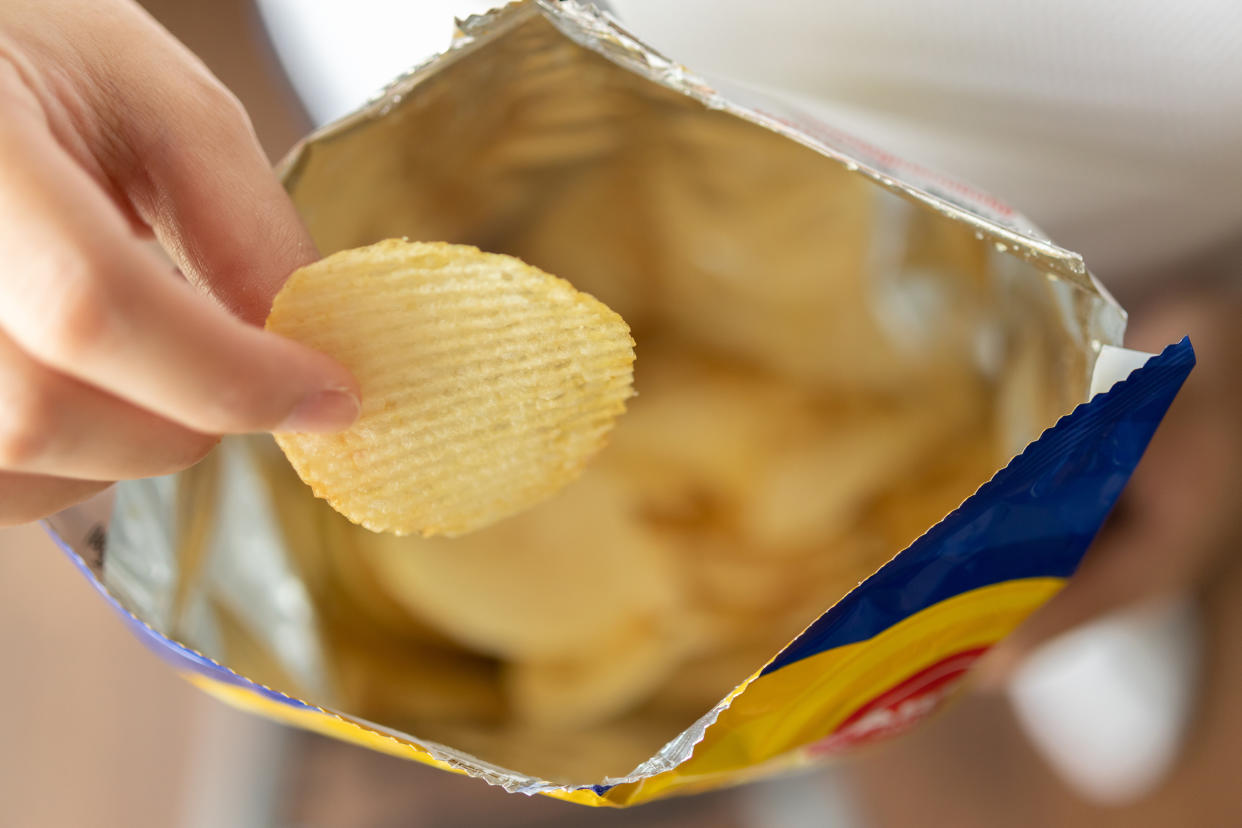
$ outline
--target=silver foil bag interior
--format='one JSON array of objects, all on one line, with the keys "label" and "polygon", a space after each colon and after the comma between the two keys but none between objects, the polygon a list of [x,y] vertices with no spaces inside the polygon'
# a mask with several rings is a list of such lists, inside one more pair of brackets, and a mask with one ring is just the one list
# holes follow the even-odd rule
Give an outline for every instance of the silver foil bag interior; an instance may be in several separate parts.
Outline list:
[{"label": "silver foil bag interior", "polygon": [[[601,298],[628,319],[637,341],[635,413],[643,407],[644,377],[687,352],[791,385],[848,408],[854,398],[909,405],[959,394],[970,400],[969,426],[946,451],[981,457],[990,474],[1087,395],[1089,376],[1100,344],[1120,344],[1125,317],[1073,255],[1056,247],[1018,217],[779,107],[707,81],[647,48],[595,9],[575,3],[522,3],[461,23],[454,48],[398,80],[367,107],[303,141],[281,168],[287,187],[323,254],[392,237],[467,243],[518,256]],[[208,460],[177,476],[120,485],[109,524],[101,578],[121,604],[152,628],[256,681],[298,698],[425,740],[451,760],[503,785],[528,789],[538,781],[586,783],[624,776],[645,762],[675,764],[713,703],[831,603],[758,633],[758,662],[721,681],[718,695],[674,713],[641,705],[608,720],[569,729],[513,722],[497,689],[504,666],[494,658],[463,653],[436,631],[395,630],[380,589],[330,555],[333,515],[297,480],[269,438],[227,438]],[[65,538],[84,538],[94,506],[55,519]],[[376,596],[360,617],[341,619],[341,592]],[[848,587],[901,548],[889,545],[861,564]],[[447,692],[420,690],[448,673],[461,680]],[[948,509],[987,478],[962,481]],[[416,663],[399,664],[402,647],[421,653]],[[533,573],[556,590],[559,573]]]}]

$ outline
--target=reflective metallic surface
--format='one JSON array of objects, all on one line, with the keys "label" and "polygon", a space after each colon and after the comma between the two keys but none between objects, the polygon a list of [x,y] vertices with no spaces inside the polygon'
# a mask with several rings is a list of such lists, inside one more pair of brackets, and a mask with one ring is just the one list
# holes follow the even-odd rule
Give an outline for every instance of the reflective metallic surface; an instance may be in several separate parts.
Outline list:
[{"label": "reflective metallic surface", "polygon": [[[394,236],[467,243],[519,256],[598,296],[628,319],[637,338],[640,395],[646,342],[652,355],[693,348],[834,400],[885,399],[907,405],[965,394],[979,410],[972,449],[993,471],[1085,397],[1099,346],[1120,343],[1125,317],[1072,253],[1059,249],[1006,207],[800,116],[714,85],[639,43],[598,11],[578,3],[524,2],[464,22],[454,49],[400,79],[369,107],[305,140],[282,166],[287,186],[324,254]],[[643,777],[682,762],[722,707],[686,719],[641,709],[575,737],[510,724],[496,688],[496,661],[452,650],[433,630],[404,629],[381,640],[369,632],[392,622],[380,591],[350,568],[337,516],[309,495],[267,437],[229,438],[207,461],[178,476],[120,484],[107,533],[107,557],[92,569],[125,607],[155,629],[269,687],[419,739],[434,755],[512,790],[536,791],[560,782]],[[91,565],[100,525],[86,506],[54,517],[50,525]]]}]

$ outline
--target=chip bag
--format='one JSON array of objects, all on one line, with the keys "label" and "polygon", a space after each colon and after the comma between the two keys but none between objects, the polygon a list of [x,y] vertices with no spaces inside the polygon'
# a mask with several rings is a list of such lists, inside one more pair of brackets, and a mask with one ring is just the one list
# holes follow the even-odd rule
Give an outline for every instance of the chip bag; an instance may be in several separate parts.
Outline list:
[{"label": "chip bag", "polygon": [[[702,77],[650,49],[589,3],[526,0],[461,22],[451,49],[400,78],[365,108],[307,138],[280,167],[286,186],[324,254],[399,237],[466,244],[519,257],[594,296],[625,317],[636,343],[635,392],[599,454],[561,492],[459,537],[398,537],[357,527],[311,494],[269,437],[228,437],[201,464],[174,476],[121,483],[105,496],[48,519],[49,529],[135,633],[197,686],[229,702],[282,721],[529,794],[538,793],[588,805],[623,806],[725,786],[836,757],[909,728],[949,700],[976,659],[1066,585],[1195,361],[1185,340],[1154,356],[1120,349],[1125,315],[1082,264],[1003,204],[769,101]],[[378,353],[388,382],[418,353],[384,353],[392,331],[343,328],[351,347]],[[521,359],[480,373],[523,385]],[[398,466],[404,453],[374,433],[372,449]]]}]

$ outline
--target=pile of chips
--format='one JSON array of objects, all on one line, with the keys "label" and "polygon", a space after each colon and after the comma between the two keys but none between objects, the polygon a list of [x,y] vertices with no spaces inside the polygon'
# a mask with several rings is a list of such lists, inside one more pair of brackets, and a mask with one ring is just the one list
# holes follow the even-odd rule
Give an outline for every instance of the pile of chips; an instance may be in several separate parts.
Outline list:
[{"label": "pile of chips", "polygon": [[485,253],[469,246],[390,241],[339,253],[294,272],[275,299],[266,327],[335,357],[352,370],[363,390],[362,413],[353,428],[338,434],[281,433],[276,439],[299,474],[315,492],[352,520],[375,531],[451,536],[472,531],[530,506],[561,489],[599,449],[632,390],[633,341],[624,320],[596,299],[512,257]]},{"label": "pile of chips", "polygon": [[276,304],[268,327],[323,349],[354,370],[363,387],[363,418],[344,435],[281,435],[278,439],[300,475],[353,522],[320,508],[298,547],[336,674],[335,706],[405,732],[470,751],[487,761],[577,783],[625,773],[709,709],[875,568],[954,508],[996,469],[986,388],[963,372],[939,372],[912,395],[881,386],[862,393],[808,380],[804,368],[814,360],[780,358],[788,343],[756,326],[742,343],[759,355],[749,360],[698,331],[718,313],[740,316],[746,290],[764,292],[764,283],[732,288],[738,295],[710,311],[706,292],[678,299],[688,322],[640,330],[630,410],[631,341],[625,322],[601,303],[513,259],[459,247],[390,242],[332,257],[294,277]]}]

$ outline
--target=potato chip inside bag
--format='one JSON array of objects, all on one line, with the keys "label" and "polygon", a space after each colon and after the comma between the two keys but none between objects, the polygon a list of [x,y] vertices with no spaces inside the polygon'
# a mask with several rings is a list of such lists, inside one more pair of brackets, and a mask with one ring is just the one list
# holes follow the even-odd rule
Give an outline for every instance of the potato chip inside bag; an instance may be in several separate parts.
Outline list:
[{"label": "potato chip inside bag", "polygon": [[353,372],[366,396],[358,420],[348,429],[334,434],[280,433],[275,438],[301,478],[343,515],[377,533],[458,536],[534,506],[572,481],[601,446],[632,391],[633,341],[624,320],[593,297],[512,257],[482,252],[472,246],[391,239],[336,254],[294,271],[274,299],[265,327],[335,357]]},{"label": "potato chip inside bag", "polygon": [[[816,120],[696,73],[651,50],[588,2],[527,2],[461,21],[451,49],[394,82],[374,103],[307,138],[280,168],[289,192],[325,256],[403,237],[514,256],[594,299],[513,311],[501,273],[525,279],[525,266],[480,256],[448,303],[435,303],[442,276],[415,273],[416,290],[393,302],[377,286],[393,269],[377,258],[373,277],[354,273],[349,302],[322,297],[273,315],[324,349],[376,360],[363,378],[363,402],[386,400],[365,439],[337,454],[305,440],[285,457],[271,437],[228,437],[201,464],[174,476],[130,482],[47,523],[135,633],[201,688],[260,714],[506,787],[591,805],[622,806],[719,787],[834,758],[907,730],[951,698],[974,661],[1067,583],[1195,360],[1185,340],[1152,357],[1120,348],[1126,316],[1075,256],[995,199],[893,157]],[[592,361],[566,404],[585,420],[538,420],[561,389],[538,384],[571,364],[547,358],[549,342],[569,335]],[[634,339],[633,390],[592,385],[628,344],[618,313]],[[600,424],[573,446],[539,441],[557,429]],[[298,471],[363,524],[356,525],[315,496]],[[379,314],[369,325],[347,319],[355,300]]]}]

